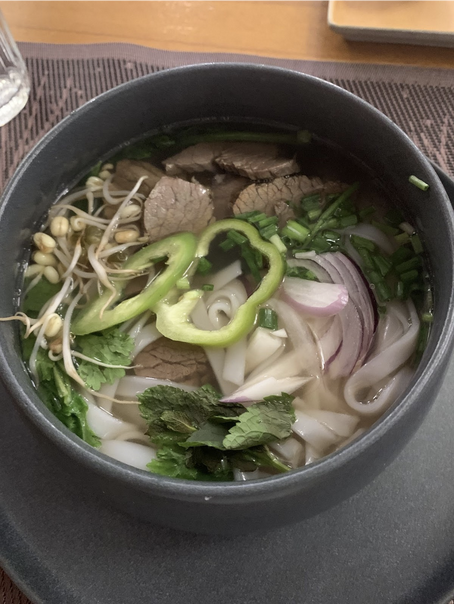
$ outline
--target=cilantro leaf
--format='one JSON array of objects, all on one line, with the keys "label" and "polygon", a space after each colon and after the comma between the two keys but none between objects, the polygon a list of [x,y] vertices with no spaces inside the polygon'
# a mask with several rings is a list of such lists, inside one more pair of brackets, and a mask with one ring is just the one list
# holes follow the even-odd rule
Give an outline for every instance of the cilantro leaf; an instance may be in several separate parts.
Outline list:
[{"label": "cilantro leaf", "polygon": [[148,434],[152,442],[157,445],[170,444],[174,442],[181,442],[194,432],[199,429],[207,422],[209,418],[217,414],[228,416],[230,414],[238,415],[240,411],[245,411],[243,406],[235,404],[223,404],[219,402],[221,396],[211,385],[206,385],[194,391],[190,392],[174,387],[164,385],[146,389],[143,393],[138,395],[140,412],[148,425]]},{"label": "cilantro leaf", "polygon": [[[36,369],[40,380],[53,381],[53,370],[55,363],[49,357],[46,351],[39,347],[36,358]],[[22,344],[22,353],[24,360],[28,363],[30,357],[34,346],[36,342],[35,336],[31,336],[26,339],[22,339],[21,346]]]},{"label": "cilantro leaf", "polygon": [[59,292],[61,288],[61,284],[51,284],[44,276],[26,295],[22,305],[22,310],[25,314],[33,316],[37,315],[41,309],[53,296]]},{"label": "cilantro leaf", "polygon": [[[61,363],[51,361],[46,351],[41,348],[37,351],[36,362],[36,368],[39,380],[37,391],[46,406],[64,425],[79,437],[89,444],[95,447],[100,446],[101,442],[88,425],[86,418],[88,406],[83,397],[73,389]],[[30,337],[22,341],[22,348],[24,359],[29,360],[36,338]]]},{"label": "cilantro leaf", "polygon": [[223,442],[224,448],[233,450],[244,449],[269,443],[278,440],[285,439],[291,435],[291,427],[295,420],[295,414],[292,405],[293,398],[285,393],[280,396],[271,396],[258,403],[251,406],[240,416],[237,422],[229,431]]},{"label": "cilantro leaf", "polygon": [[37,365],[40,381],[38,391],[49,410],[69,429],[79,437],[89,444],[95,447],[99,447],[101,443],[99,439],[94,433],[89,426],[86,419],[86,415],[88,410],[88,405],[82,396],[74,390],[65,372],[60,367],[58,363],[53,363],[52,374],[52,378],[50,378],[47,365],[41,364]]},{"label": "cilantro leaf", "polygon": [[[126,366],[131,364],[132,353],[134,346],[134,340],[127,334],[115,327],[101,332],[78,337],[76,341],[76,346],[79,351],[86,356],[107,364]],[[108,368],[83,360],[79,360],[78,369],[79,374],[89,388],[98,391],[103,383],[112,384],[116,379],[121,378],[125,375],[125,369],[119,368]]]}]

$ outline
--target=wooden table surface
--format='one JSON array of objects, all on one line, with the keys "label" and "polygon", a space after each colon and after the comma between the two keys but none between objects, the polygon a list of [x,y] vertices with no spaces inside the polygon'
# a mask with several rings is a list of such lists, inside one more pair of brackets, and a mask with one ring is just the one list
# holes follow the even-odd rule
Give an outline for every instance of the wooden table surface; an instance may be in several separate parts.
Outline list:
[{"label": "wooden table surface", "polygon": [[[295,2],[226,1],[94,2],[0,1],[0,6],[16,40],[55,43],[80,43],[129,42],[168,50],[234,52],[267,56],[317,60],[400,64],[439,67],[454,67],[454,49],[353,42],[348,42],[328,28],[327,21],[328,2],[318,1]],[[429,2],[435,7],[439,2]]]},{"label": "wooden table surface", "polygon": [[[315,60],[399,64],[435,67],[454,67],[454,49],[368,43],[348,42],[330,30],[327,24],[327,1],[290,2],[234,1],[118,2],[0,1],[0,6],[16,40],[49,43],[82,43],[125,42],[169,50],[232,52],[277,57]],[[27,603],[26,597],[19,597],[11,584],[6,590],[3,582],[3,600],[14,599],[14,603]]]}]

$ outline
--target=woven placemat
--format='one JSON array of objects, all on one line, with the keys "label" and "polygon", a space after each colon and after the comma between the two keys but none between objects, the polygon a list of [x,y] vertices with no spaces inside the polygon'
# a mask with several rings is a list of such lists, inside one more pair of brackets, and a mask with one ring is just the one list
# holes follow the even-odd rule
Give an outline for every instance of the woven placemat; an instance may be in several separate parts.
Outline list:
[{"label": "woven placemat", "polygon": [[[73,110],[97,95],[119,84],[144,75],[172,67],[197,63],[228,61],[273,65],[292,69],[320,77],[340,86],[361,97],[385,113],[407,133],[421,150],[447,173],[454,177],[454,70],[288,60],[229,54],[186,53],[165,51],[124,44],[78,45],[55,45],[24,43],[19,45],[30,72],[32,88],[29,102],[21,114],[0,130],[0,192],[22,158],[45,133]],[[0,603],[26,604],[30,602],[0,569]]]}]

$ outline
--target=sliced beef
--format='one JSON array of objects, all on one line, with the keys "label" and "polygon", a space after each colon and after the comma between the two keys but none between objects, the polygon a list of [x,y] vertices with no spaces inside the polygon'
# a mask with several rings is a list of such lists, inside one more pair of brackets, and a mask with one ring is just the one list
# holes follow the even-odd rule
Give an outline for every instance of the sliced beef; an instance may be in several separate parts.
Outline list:
[{"label": "sliced beef", "polygon": [[171,234],[184,231],[191,231],[198,234],[213,220],[213,207],[211,193],[208,189],[195,182],[189,182],[179,178],[163,176],[159,181],[149,195],[144,206],[144,227],[149,236],[151,241],[156,241]]},{"label": "sliced beef", "polygon": [[183,173],[196,173],[206,171],[216,173],[221,169],[227,172],[231,172],[255,180],[268,179],[297,173],[300,169],[295,157],[283,152],[279,146],[273,144],[252,142],[214,142],[210,143],[200,143],[189,147],[177,154],[163,161],[167,174],[172,175],[179,175]]},{"label": "sliced beef", "polygon": [[222,151],[225,145],[223,142],[214,142],[210,143],[201,143],[188,147],[174,156],[170,157],[163,161],[167,175],[180,175],[183,173],[214,172],[219,172],[219,168],[215,163],[215,159]]},{"label": "sliced beef", "polygon": [[301,175],[295,175],[287,178],[281,177],[267,183],[253,184],[247,187],[241,192],[236,201],[233,208],[234,214],[238,214],[251,211],[258,210],[270,216],[276,213],[276,208],[283,209],[282,204],[298,204],[302,197],[312,194],[319,193],[328,194],[342,192],[347,186],[339,182],[328,181],[324,182],[317,177],[311,178]]},{"label": "sliced beef", "polygon": [[224,170],[228,172],[232,172],[249,178],[253,180],[258,180],[269,179],[293,174],[299,172],[300,168],[294,156],[290,156],[282,151],[281,147],[273,144],[250,142],[234,142],[226,144],[222,152],[215,160],[218,165]]},{"label": "sliced beef", "polygon": [[134,370],[137,375],[170,380],[188,385],[201,386],[207,383],[215,383],[215,379],[209,362],[204,351],[201,347],[179,342],[172,341],[163,337],[146,347],[135,359],[135,364],[142,366]]},{"label": "sliced beef", "polygon": [[229,174],[219,174],[212,177],[211,188],[213,199],[214,215],[217,220],[223,219],[227,217],[231,217],[233,213],[232,210],[234,203],[240,193],[250,182],[247,178]]},{"label": "sliced beef", "polygon": [[139,179],[143,176],[147,177],[141,185],[139,192],[147,196],[159,180],[164,175],[163,171],[148,162],[125,159],[119,161],[116,165],[115,170],[115,174],[111,185],[118,190],[131,190],[136,184]]}]

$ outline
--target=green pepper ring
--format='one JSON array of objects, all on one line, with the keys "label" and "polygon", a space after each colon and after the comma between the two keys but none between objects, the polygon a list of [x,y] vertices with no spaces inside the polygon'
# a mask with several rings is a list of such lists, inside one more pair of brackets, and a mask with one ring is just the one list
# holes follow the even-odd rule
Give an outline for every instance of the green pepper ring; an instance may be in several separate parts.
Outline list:
[{"label": "green pepper ring", "polygon": [[228,325],[218,330],[208,331],[196,328],[189,318],[198,301],[205,293],[201,290],[192,290],[185,293],[177,303],[173,303],[164,298],[155,304],[153,309],[157,316],[156,326],[159,332],[169,339],[203,346],[226,347],[236,342],[248,333],[255,323],[258,306],[268,300],[274,293],[280,285],[285,271],[285,264],[280,252],[274,245],[263,240],[256,229],[251,225],[241,220],[235,219],[225,219],[217,222],[205,229],[200,238],[196,254],[197,259],[204,257],[208,254],[210,242],[220,233],[231,230],[239,231],[247,237],[251,245],[262,253],[269,261],[269,270],[262,280],[258,288],[237,311],[235,315]]},{"label": "green pepper ring", "polygon": [[[193,233],[186,232],[173,235],[143,248],[130,257],[122,269],[130,269],[141,270],[152,265],[157,258],[167,257],[167,268],[148,285],[141,293],[118,304],[112,309],[106,309],[101,318],[101,311],[111,296],[111,291],[105,290],[101,296],[88,303],[77,315],[71,325],[71,332],[76,335],[84,335],[99,331],[124,322],[152,308],[175,284],[187,271],[196,256],[197,240]],[[113,281],[117,293],[112,303],[119,300],[127,280],[122,279]]]}]

